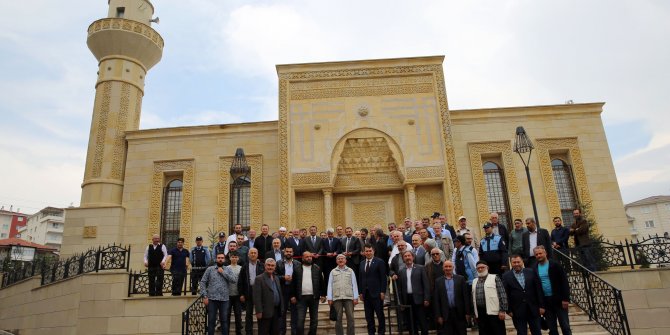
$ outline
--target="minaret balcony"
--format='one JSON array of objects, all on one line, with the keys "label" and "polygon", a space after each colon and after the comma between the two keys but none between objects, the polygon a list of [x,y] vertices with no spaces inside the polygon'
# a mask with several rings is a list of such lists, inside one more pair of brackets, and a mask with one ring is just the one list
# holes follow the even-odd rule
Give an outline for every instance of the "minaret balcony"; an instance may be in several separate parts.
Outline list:
[{"label": "minaret balcony", "polygon": [[99,61],[105,57],[116,56],[128,57],[140,61],[147,71],[161,60],[164,42],[160,34],[148,25],[137,21],[120,18],[104,18],[94,22],[89,26],[88,31],[87,45],[94,55]]}]

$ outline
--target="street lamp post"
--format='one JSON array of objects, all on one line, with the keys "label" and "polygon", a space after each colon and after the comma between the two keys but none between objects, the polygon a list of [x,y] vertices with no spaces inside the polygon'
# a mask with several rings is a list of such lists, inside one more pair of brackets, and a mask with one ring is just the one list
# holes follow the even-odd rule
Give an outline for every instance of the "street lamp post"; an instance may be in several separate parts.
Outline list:
[{"label": "street lamp post", "polygon": [[[529,163],[532,152],[534,148],[531,140],[528,136],[525,130],[521,125],[516,128],[516,134],[515,139],[514,146],[513,150],[518,154],[522,161],[524,165],[528,183],[530,192],[530,195],[532,203],[535,221],[538,228],[540,227],[540,223],[538,217],[535,199],[529,169]],[[528,152],[527,158],[525,160],[523,155]]]}]

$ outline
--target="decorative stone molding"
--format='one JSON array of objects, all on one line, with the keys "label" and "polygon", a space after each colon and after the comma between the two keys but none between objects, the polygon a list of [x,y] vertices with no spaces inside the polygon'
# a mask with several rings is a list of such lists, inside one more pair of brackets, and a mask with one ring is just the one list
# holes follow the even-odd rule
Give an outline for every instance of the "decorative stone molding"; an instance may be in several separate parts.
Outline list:
[{"label": "decorative stone molding", "polygon": [[417,218],[426,217],[431,215],[435,212],[445,213],[445,205],[442,185],[420,185],[416,187]]},{"label": "decorative stone molding", "polygon": [[[105,138],[108,125],[108,116],[110,111],[112,82],[106,82],[101,84],[96,92],[96,98],[94,109],[97,113],[94,112],[94,119],[92,127],[96,127],[94,147],[89,149],[89,153],[87,155],[87,167],[85,177],[86,180],[94,178],[99,178],[101,174],[104,151]],[[97,94],[100,91],[100,95]],[[90,151],[92,149],[92,154]]]},{"label": "decorative stone molding", "polygon": [[[263,172],[262,155],[245,155],[246,160],[251,170],[250,176],[251,182],[251,193],[250,198],[251,202],[250,215],[251,224],[250,228],[259,231],[263,222],[263,198],[262,194]],[[219,232],[228,230],[228,226],[230,219],[230,196],[232,180],[230,174],[230,168],[233,162],[234,156],[220,157],[219,164],[219,189],[217,219],[217,228]]]},{"label": "decorative stone molding", "polygon": [[310,173],[296,173],[292,174],[293,185],[313,185],[326,184],[330,184],[330,172],[312,172]]},{"label": "decorative stone molding", "polygon": [[502,159],[505,181],[507,188],[507,194],[512,218],[523,218],[523,213],[519,195],[519,189],[513,153],[510,141],[502,141],[500,142],[470,143],[468,146],[470,157],[471,170],[473,178],[473,183],[479,223],[489,220],[490,212],[488,206],[488,200],[485,180],[483,172],[482,154],[500,154]]},{"label": "decorative stone molding", "polygon": [[335,188],[340,188],[345,187],[352,190],[360,190],[362,191],[369,190],[369,186],[399,186],[403,184],[397,173],[393,172],[386,172],[384,173],[352,174],[338,175],[335,184]]},{"label": "decorative stone molding", "polygon": [[[443,138],[448,175],[446,179],[447,192],[450,196],[447,202],[449,214],[453,223],[463,213],[460,189],[451,134],[451,124],[446,96],[446,91],[442,66],[438,64],[425,65],[359,68],[316,71],[288,72],[279,74],[279,120],[278,124],[279,132],[279,210],[279,225],[288,226],[292,208],[291,201],[291,178],[288,152],[289,136],[289,126],[288,106],[291,99],[298,99],[341,96],[355,96],[416,93],[427,93],[436,92]],[[380,83],[387,83],[402,80],[417,80],[412,84],[404,84],[382,87],[369,87],[370,83],[364,83],[360,88],[351,86],[354,80],[376,80]],[[427,79],[423,77],[430,78],[429,84],[417,82]],[[323,87],[328,87],[322,91],[318,89]],[[342,83],[332,83],[338,80]],[[306,93],[298,92],[302,90]]]},{"label": "decorative stone molding", "polygon": [[333,198],[332,189],[322,189],[323,197],[324,219],[324,227],[321,228],[331,227],[333,222]]},{"label": "decorative stone molding", "polygon": [[412,184],[408,184],[405,188],[408,200],[409,210],[409,217],[414,220],[418,219],[417,210],[417,202],[415,190],[416,190],[416,185]]},{"label": "decorative stone molding", "polygon": [[147,25],[136,21],[119,18],[105,18],[93,22],[88,28],[88,37],[93,34],[102,30],[122,30],[136,33],[144,36],[151,40],[158,48],[162,50],[164,46],[164,40],[154,29]]},{"label": "decorative stone molding", "polygon": [[415,181],[425,179],[437,179],[435,178],[444,179],[445,177],[445,170],[444,166],[429,166],[425,167],[410,167],[406,168],[406,177],[407,175],[406,181]]},{"label": "decorative stone molding", "polygon": [[151,199],[147,237],[147,243],[151,243],[151,238],[153,234],[160,234],[160,226],[163,197],[163,186],[166,172],[182,172],[182,203],[180,229],[180,236],[184,238],[186,242],[184,247],[188,247],[192,238],[193,188],[194,190],[194,171],[195,167],[194,160],[178,160],[174,161],[168,161],[154,162],[151,193]]},{"label": "decorative stone molding", "polygon": [[314,225],[318,227],[324,224],[324,219],[325,215],[324,208],[324,193],[316,191],[318,192],[304,192],[296,193],[296,221],[297,227],[308,227]]},{"label": "decorative stone molding", "polygon": [[577,138],[555,138],[551,139],[536,139],[537,152],[547,205],[551,217],[561,217],[561,211],[551,163],[551,158],[550,151],[559,150],[568,150],[571,163],[574,180],[580,203],[590,204],[592,200],[588,186],[586,175]]},{"label": "decorative stone molding", "polygon": [[116,128],[113,146],[113,152],[111,176],[112,178],[122,180],[124,172],[123,169],[125,166],[124,162],[126,158],[126,153],[125,134],[128,121],[128,117],[130,104],[130,92],[131,85],[127,83],[121,83],[121,90],[119,110],[116,124]]}]

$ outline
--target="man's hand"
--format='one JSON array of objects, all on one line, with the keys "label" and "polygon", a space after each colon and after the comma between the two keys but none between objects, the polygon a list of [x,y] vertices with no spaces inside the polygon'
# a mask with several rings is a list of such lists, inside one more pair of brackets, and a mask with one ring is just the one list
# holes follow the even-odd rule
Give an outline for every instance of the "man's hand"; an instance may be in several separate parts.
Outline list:
[{"label": "man's hand", "polygon": [[545,313],[545,309],[543,308],[539,308],[539,313],[540,315],[544,315]]},{"label": "man's hand", "polygon": [[260,312],[258,313],[256,313],[256,317],[258,320],[262,319],[262,313]]},{"label": "man's hand", "polygon": [[442,325],[444,321],[445,320],[441,317],[438,317],[437,320],[436,320],[439,325]]},{"label": "man's hand", "polygon": [[222,274],[223,274],[224,270],[223,271],[223,267],[219,267],[218,270],[219,273]]},{"label": "man's hand", "polygon": [[429,301],[425,300],[423,303],[424,307],[428,307],[429,305]]},{"label": "man's hand", "polygon": [[320,297],[320,302],[322,303],[326,301],[326,297],[325,296],[321,296],[323,297]]},{"label": "man's hand", "polygon": [[569,301],[562,301],[562,308],[566,310],[569,308]]},{"label": "man's hand", "polygon": [[471,316],[468,314],[465,315],[466,319],[466,323],[467,322],[469,323],[471,319]]},{"label": "man's hand", "polygon": [[240,302],[244,303],[245,301],[246,300],[244,295],[241,295],[239,299],[240,299]]},{"label": "man's hand", "polygon": [[382,292],[380,294],[380,298],[383,302],[385,299],[385,294],[386,293]]},{"label": "man's hand", "polygon": [[505,313],[504,311],[500,311],[498,314],[499,320],[504,321],[506,316],[505,317]]},{"label": "man's hand", "polygon": [[291,297],[290,300],[291,304],[296,304],[297,300],[295,297]]},{"label": "man's hand", "polygon": [[333,304],[333,301],[332,300],[328,300],[328,304],[331,305]]},{"label": "man's hand", "polygon": [[144,264],[145,267],[148,267],[148,262],[145,261]]},{"label": "man's hand", "polygon": [[209,302],[207,297],[204,297],[203,302],[205,306],[208,306],[208,302]]},{"label": "man's hand", "polygon": [[165,262],[161,262],[161,266],[164,270],[165,269],[166,263]]},{"label": "man's hand", "polygon": [[393,280],[397,280],[398,276],[394,274],[392,277]]},{"label": "man's hand", "polygon": [[292,277],[291,275],[286,275],[285,274],[284,279],[286,282],[290,282]]},{"label": "man's hand", "polygon": [[359,300],[363,301],[364,299],[363,298],[363,294],[361,294],[363,293],[359,294]]},{"label": "man's hand", "polygon": [[353,302],[353,304],[355,307],[358,303],[358,299],[354,299]]}]

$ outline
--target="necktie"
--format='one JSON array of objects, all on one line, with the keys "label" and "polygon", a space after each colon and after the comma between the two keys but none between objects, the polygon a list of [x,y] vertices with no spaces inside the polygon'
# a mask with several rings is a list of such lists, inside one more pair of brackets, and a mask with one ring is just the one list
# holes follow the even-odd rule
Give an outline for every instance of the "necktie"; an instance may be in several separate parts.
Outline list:
[{"label": "necktie", "polygon": [[366,265],[365,272],[367,273],[369,269],[371,261],[369,260],[368,260]]},{"label": "necktie", "polygon": [[312,239],[313,245],[315,245],[316,244],[315,239],[317,237],[313,236]]},{"label": "necktie", "polygon": [[347,238],[346,246],[345,250],[346,248],[345,252],[348,252],[348,248],[350,240],[350,238]]}]

